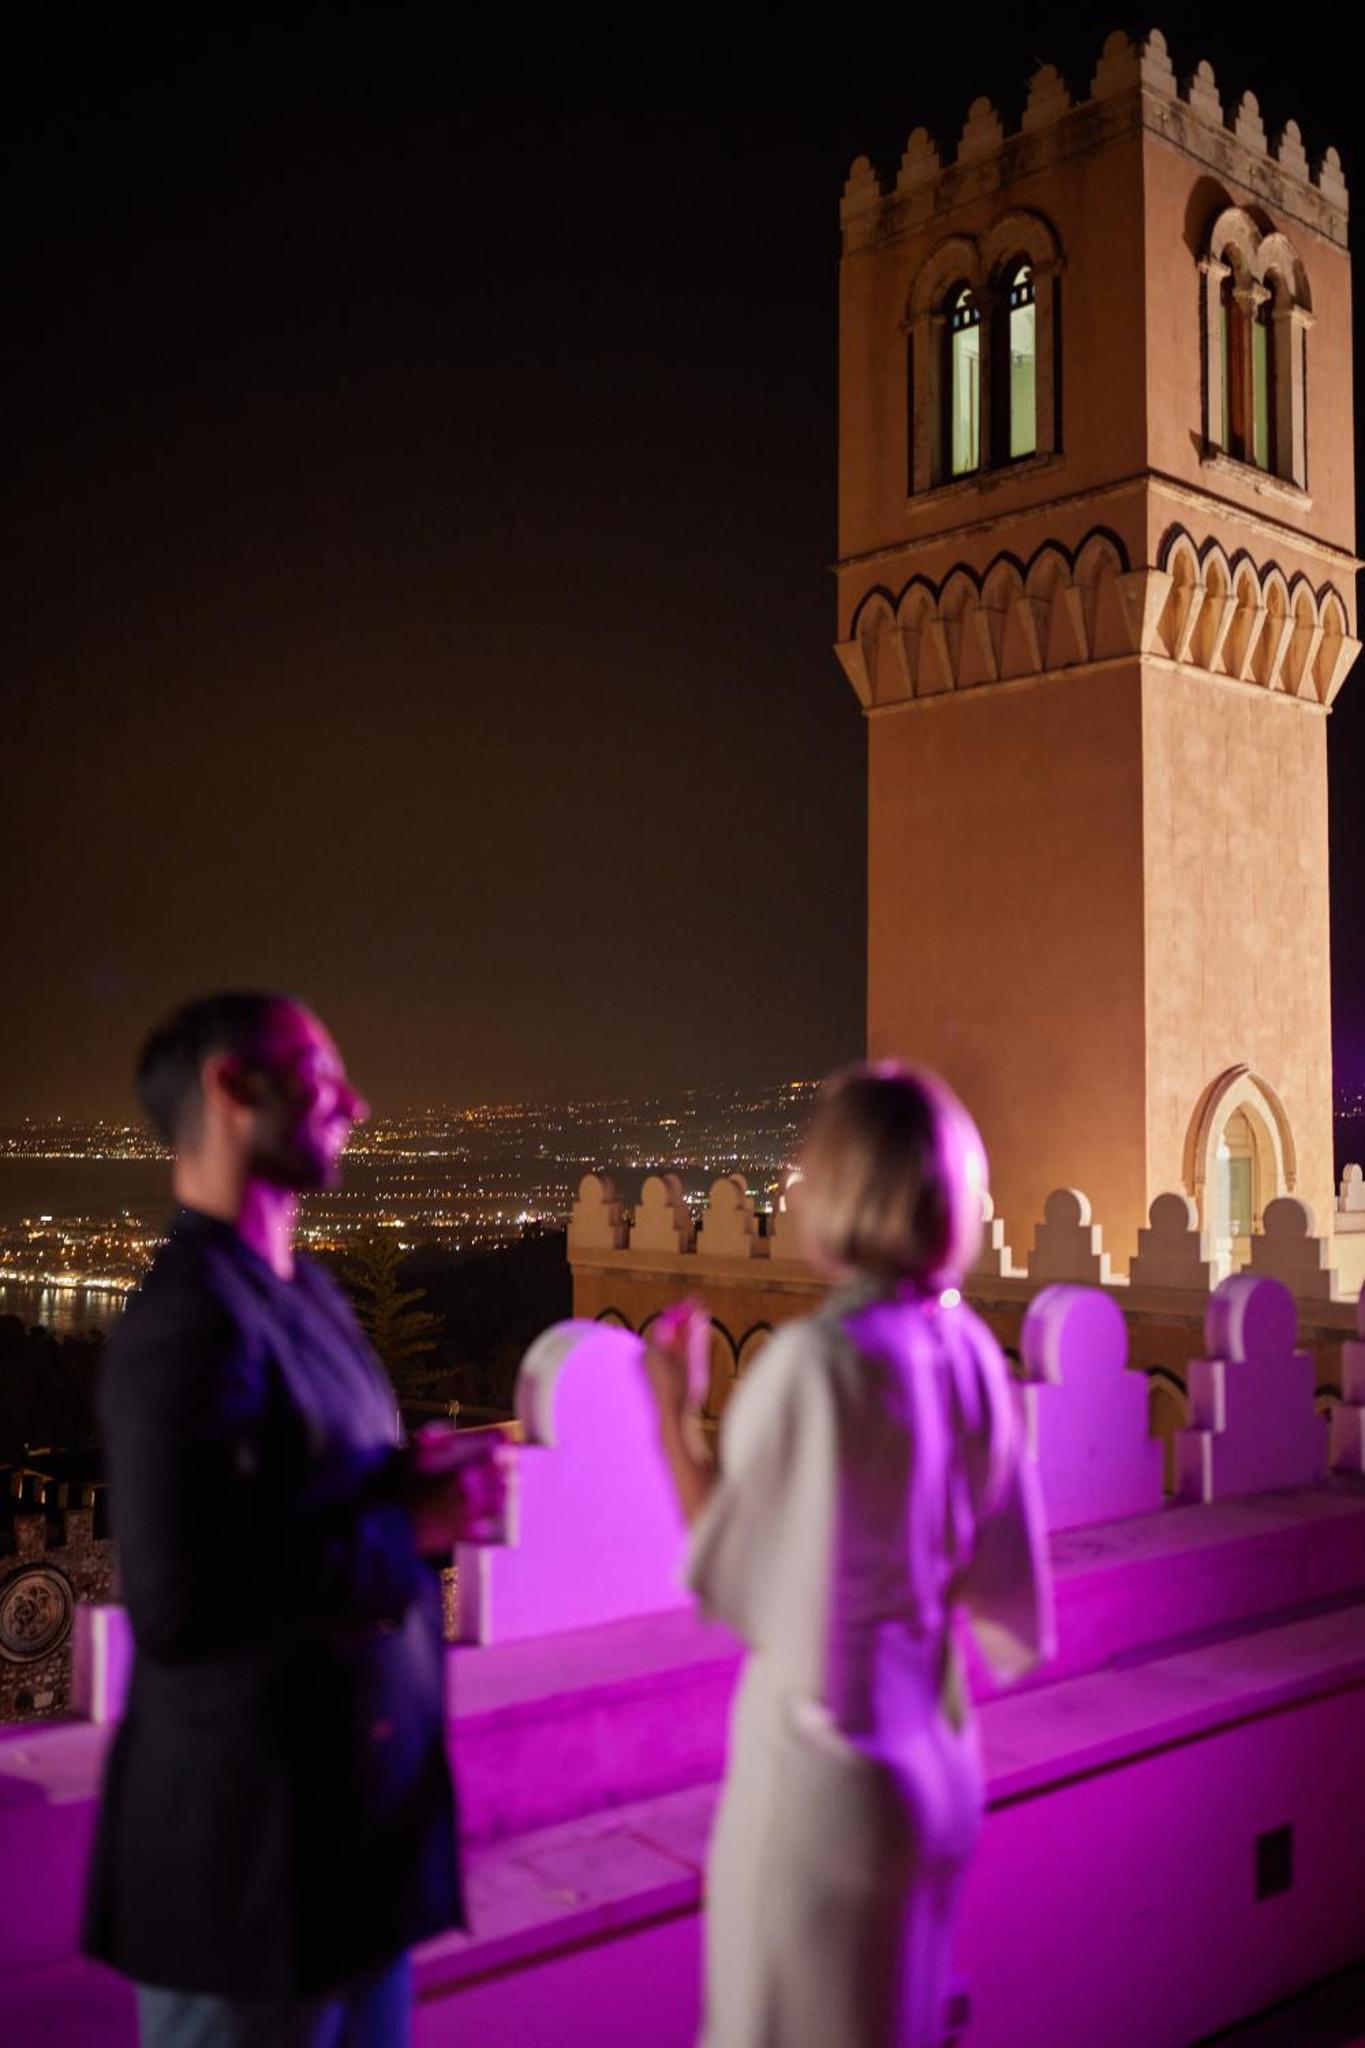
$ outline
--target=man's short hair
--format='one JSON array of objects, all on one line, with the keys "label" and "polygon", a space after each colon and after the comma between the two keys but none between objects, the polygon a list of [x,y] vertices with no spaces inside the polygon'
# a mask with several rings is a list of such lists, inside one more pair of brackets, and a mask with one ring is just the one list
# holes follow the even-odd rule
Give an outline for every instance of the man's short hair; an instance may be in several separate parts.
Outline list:
[{"label": "man's short hair", "polygon": [[139,1102],[157,1134],[174,1148],[194,1137],[202,1107],[201,1069],[205,1060],[216,1053],[230,1053],[248,1061],[261,1053],[272,1014],[294,999],[270,991],[223,991],[195,998],[181,1005],[149,1032],[141,1047],[134,1080]]}]

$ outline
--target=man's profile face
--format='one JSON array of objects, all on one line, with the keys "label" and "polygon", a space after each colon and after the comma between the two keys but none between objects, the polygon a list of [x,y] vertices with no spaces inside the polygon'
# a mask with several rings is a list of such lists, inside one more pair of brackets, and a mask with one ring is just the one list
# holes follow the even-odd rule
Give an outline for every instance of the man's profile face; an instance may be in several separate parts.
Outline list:
[{"label": "man's profile face", "polygon": [[282,1003],[273,1011],[257,1055],[247,1070],[257,1089],[259,1106],[251,1158],[252,1171],[265,1181],[301,1191],[335,1186],[340,1178],[340,1159],[352,1126],[368,1116],[368,1106],[348,1079],[340,1052],[320,1019],[298,1005]]}]

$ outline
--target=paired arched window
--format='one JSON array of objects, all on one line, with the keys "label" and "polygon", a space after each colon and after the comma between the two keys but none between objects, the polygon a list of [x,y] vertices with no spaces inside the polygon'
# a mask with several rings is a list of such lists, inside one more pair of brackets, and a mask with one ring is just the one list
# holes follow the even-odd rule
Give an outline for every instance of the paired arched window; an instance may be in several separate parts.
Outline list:
[{"label": "paired arched window", "polygon": [[969,284],[958,280],[946,295],[942,314],[945,357],[940,384],[942,459],[939,480],[947,481],[973,474],[983,466],[985,448],[990,448],[990,467],[1032,456],[1038,449],[1037,392],[1037,306],[1032,265],[1022,258],[1011,265],[988,295],[992,317],[984,321],[981,299]]},{"label": "paired arched window", "polygon": [[1019,208],[1001,216],[979,239],[953,235],[930,254],[913,280],[907,310],[908,488],[915,493],[1057,451],[1058,443],[1058,299],[1061,253],[1050,224],[1041,216]]},{"label": "paired arched window", "polygon": [[1312,320],[1306,275],[1295,250],[1280,232],[1262,233],[1241,208],[1226,208],[1215,221],[1202,267],[1205,279],[1206,346],[1205,435],[1211,450],[1306,488],[1306,336]]},{"label": "paired arched window", "polygon": [[1240,286],[1230,268],[1220,287],[1219,338],[1222,378],[1221,429],[1217,444],[1231,456],[1268,472],[1275,472],[1275,369],[1269,293],[1259,286]]}]

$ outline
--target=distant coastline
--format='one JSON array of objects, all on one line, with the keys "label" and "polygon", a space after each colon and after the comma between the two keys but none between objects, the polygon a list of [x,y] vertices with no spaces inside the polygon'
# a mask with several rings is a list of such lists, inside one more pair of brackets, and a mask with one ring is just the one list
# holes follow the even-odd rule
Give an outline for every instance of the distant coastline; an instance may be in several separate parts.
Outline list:
[{"label": "distant coastline", "polygon": [[[699,1207],[716,1177],[742,1172],[760,1208],[771,1205],[798,1144],[815,1084],[786,1081],[680,1092],[676,1097],[626,1098],[550,1105],[502,1104],[463,1110],[415,1110],[369,1123],[347,1151],[340,1188],[305,1198],[301,1220],[302,1241],[315,1251],[336,1252],[365,1236],[393,1232],[404,1252],[429,1244],[460,1257],[514,1242],[528,1230],[565,1225],[582,1175],[589,1170],[611,1174],[624,1201],[634,1202],[649,1172],[678,1172],[688,1200]],[[0,1310],[64,1332],[109,1326],[152,1255],[173,1213],[167,1157],[137,1126],[50,1120],[0,1130]]]},{"label": "distant coastline", "polygon": [[[608,1172],[625,1203],[634,1203],[649,1172],[678,1172],[695,1211],[719,1175],[742,1172],[760,1209],[771,1205],[797,1148],[815,1090],[811,1082],[685,1091],[678,1096],[555,1105],[489,1105],[478,1109],[413,1111],[369,1124],[347,1157],[342,1188],[304,1203],[303,1240],[319,1251],[338,1251],[361,1236],[394,1231],[404,1251],[429,1244],[464,1256],[516,1240],[527,1228],[564,1226],[583,1172]],[[0,1312],[66,1334],[111,1326],[164,1233],[173,1211],[167,1156],[130,1125],[52,1122],[0,1129]],[[1337,1176],[1349,1160],[1365,1164],[1365,1098],[1358,1090],[1339,1098],[1334,1125]]]}]

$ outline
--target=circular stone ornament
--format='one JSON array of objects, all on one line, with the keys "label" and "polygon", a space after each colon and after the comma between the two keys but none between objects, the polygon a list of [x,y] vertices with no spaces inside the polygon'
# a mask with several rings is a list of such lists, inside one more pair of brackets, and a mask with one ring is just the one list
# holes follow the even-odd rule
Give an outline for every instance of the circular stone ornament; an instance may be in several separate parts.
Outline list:
[{"label": "circular stone ornament", "polygon": [[61,1573],[47,1566],[25,1566],[0,1584],[0,1655],[11,1662],[30,1663],[48,1655],[64,1644],[73,1626],[75,1600],[70,1583]]}]

